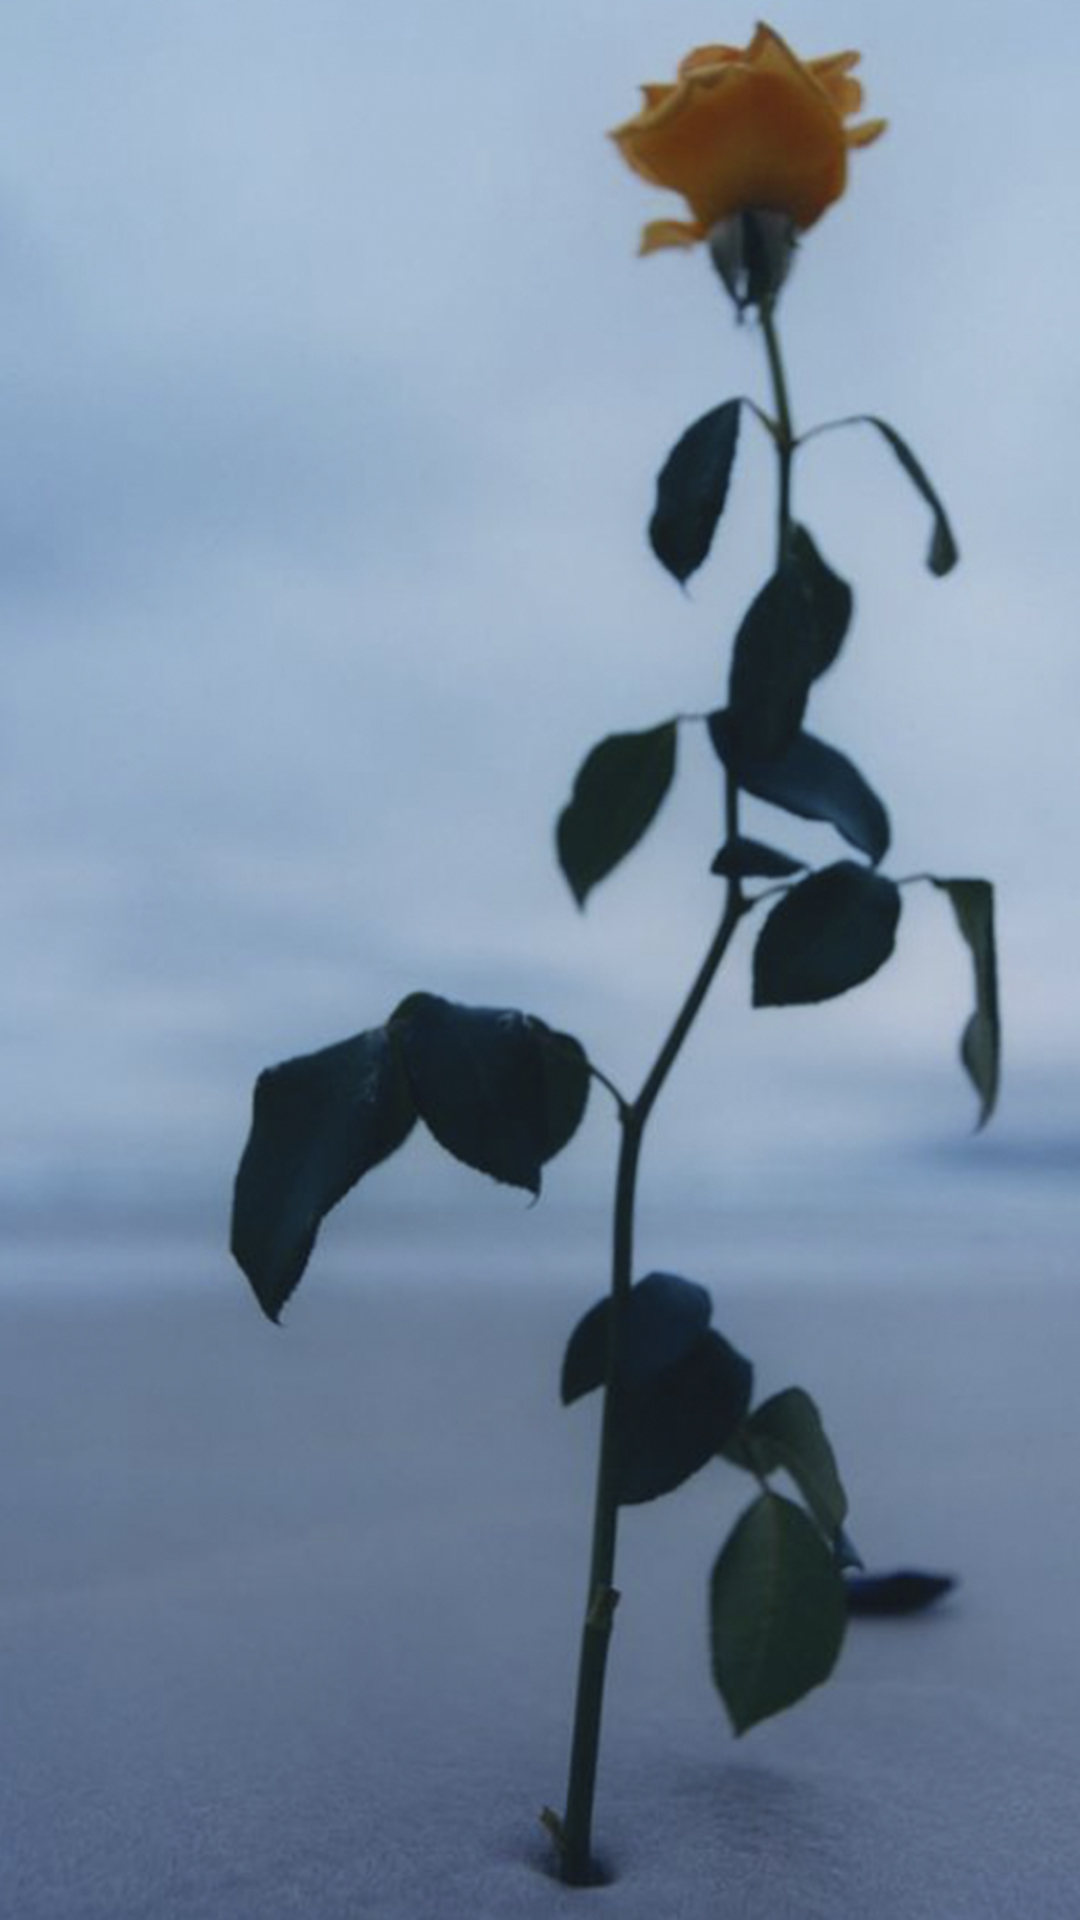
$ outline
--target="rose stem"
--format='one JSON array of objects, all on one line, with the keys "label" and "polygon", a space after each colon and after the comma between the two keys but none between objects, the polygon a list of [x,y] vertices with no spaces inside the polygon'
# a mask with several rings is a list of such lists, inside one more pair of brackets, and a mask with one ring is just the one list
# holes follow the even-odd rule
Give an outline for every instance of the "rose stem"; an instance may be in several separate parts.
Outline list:
[{"label": "rose stem", "polygon": [[[634,1103],[620,1107],[622,1134],[616,1177],[608,1338],[590,1568],[580,1654],[566,1806],[559,1836],[561,1878],[576,1887],[595,1883],[599,1876],[592,1855],[592,1825],[606,1670],[615,1609],[620,1596],[614,1586],[618,1515],[617,1414],[625,1312],[632,1284],[634,1222],[638,1166],[646,1123],[723,960],[739,922],[750,907],[737,876],[728,880],[722,920],[684,1003]],[[772,301],[764,300],[760,312],[776,406],[779,471],[778,564],[785,554],[791,521],[791,465],[796,444]],[[729,772],[725,790],[726,831],[730,841],[738,837],[738,785]]]},{"label": "rose stem", "polygon": [[[617,1473],[617,1411],[624,1314],[632,1283],[633,1237],[637,1171],[646,1122],[719,968],[738,923],[747,908],[738,879],[729,880],[722,920],[684,1003],[636,1101],[621,1111],[622,1137],[616,1179],[607,1360],[588,1593],[582,1638],[566,1807],[561,1836],[561,1874],[568,1884],[585,1886],[596,1879],[591,1850],[591,1831],[606,1665],[617,1595],[613,1584],[618,1518]],[[733,782],[728,784],[728,822],[734,811]]]},{"label": "rose stem", "polygon": [[776,296],[766,296],[761,302],[759,310],[776,410],[776,441],[779,471],[777,565],[781,564],[785,555],[791,527],[791,491],[793,456],[798,442],[794,432],[787,384],[774,313]]}]

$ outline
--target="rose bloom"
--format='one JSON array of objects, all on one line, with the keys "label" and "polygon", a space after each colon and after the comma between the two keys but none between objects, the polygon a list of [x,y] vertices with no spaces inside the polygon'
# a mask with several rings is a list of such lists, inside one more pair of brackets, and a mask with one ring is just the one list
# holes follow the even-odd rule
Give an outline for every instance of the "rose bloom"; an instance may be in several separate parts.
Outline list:
[{"label": "rose bloom", "polygon": [[845,124],[862,107],[862,87],[851,75],[860,55],[851,51],[802,62],[770,27],[760,24],[746,50],[716,45],[697,48],[681,62],[675,83],[644,85],[642,110],[610,134],[630,168],[653,184],[675,190],[687,201],[693,221],[658,220],[643,228],[640,252],[694,245],[730,215],[751,209],[785,214],[798,230],[809,228],[846,188],[848,149],[867,145],[884,131],[884,120]]}]

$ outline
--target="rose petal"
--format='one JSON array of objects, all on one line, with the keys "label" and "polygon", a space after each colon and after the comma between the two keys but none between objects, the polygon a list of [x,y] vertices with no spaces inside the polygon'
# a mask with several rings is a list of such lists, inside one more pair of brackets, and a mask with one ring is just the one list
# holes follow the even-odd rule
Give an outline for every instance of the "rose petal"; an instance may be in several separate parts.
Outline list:
[{"label": "rose petal", "polygon": [[705,230],[696,223],[690,223],[673,220],[658,220],[649,223],[643,228],[638,251],[640,255],[646,255],[666,248],[689,248],[705,238]]},{"label": "rose petal", "polygon": [[804,79],[808,69],[778,33],[766,24],[759,23],[745,57],[746,63],[760,73],[773,72],[790,80],[794,78],[800,81]]},{"label": "rose petal", "polygon": [[679,63],[678,74],[680,78],[691,72],[704,68],[726,65],[732,63],[746,63],[747,53],[743,50],[723,45],[708,45],[694,50]]},{"label": "rose petal", "polygon": [[839,72],[815,72],[814,76],[825,91],[836,110],[843,118],[859,111],[863,103],[864,92],[860,83],[847,75]]},{"label": "rose petal", "polygon": [[820,78],[831,74],[843,75],[851,72],[861,61],[861,55],[853,51],[845,51],[833,55],[814,58],[805,63],[810,71]]},{"label": "rose petal", "polygon": [[844,136],[848,147],[859,148],[869,145],[878,139],[888,126],[888,121],[884,119],[873,119],[844,130]]}]

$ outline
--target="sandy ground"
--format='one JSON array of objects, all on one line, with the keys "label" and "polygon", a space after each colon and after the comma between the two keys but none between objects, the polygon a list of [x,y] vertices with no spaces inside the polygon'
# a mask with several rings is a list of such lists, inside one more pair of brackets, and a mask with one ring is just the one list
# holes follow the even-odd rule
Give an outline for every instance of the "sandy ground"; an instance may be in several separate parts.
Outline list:
[{"label": "sandy ground", "polygon": [[0,1916],[13,1920],[355,1920],[359,1916],[484,1920],[567,1913],[728,1920],[1074,1920],[1080,1913],[1080,1551],[1075,1474],[1080,1436],[1080,1291],[1042,1282],[741,1290],[718,1306],[718,1325],[757,1359],[762,1394],[796,1379],[820,1399],[847,1473],[855,1538],[874,1565],[917,1563],[958,1572],[961,1589],[933,1616],[853,1626],[836,1679],[792,1713],[734,1742],[706,1673],[704,1603],[707,1570],[747,1485],[718,1466],[666,1501],[627,1514],[597,1828],[613,1884],[581,1894],[551,1880],[536,1811],[561,1798],[592,1473],[593,1408],[559,1409],[554,1389],[562,1341],[590,1295],[560,1279],[550,1291],[381,1285],[330,1271],[298,1298],[282,1332],[262,1324],[228,1268],[184,1270],[167,1279],[4,1296],[0,1304],[0,1425],[5,1553],[0,1571]]}]

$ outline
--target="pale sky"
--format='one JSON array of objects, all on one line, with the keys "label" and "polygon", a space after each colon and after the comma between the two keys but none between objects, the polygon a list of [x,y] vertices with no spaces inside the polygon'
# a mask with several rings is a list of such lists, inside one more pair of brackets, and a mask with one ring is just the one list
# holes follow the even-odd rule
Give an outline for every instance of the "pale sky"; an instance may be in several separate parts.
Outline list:
[{"label": "pale sky", "polygon": [[[378,1023],[414,987],[534,1011],[571,1031],[631,1091],[669,1023],[719,910],[715,763],[688,737],[678,793],[646,845],[578,912],[553,862],[552,827],[584,752],[606,733],[721,704],[730,636],[769,567],[774,477],[761,437],[745,428],[728,519],[688,598],[660,570],[643,541],[657,467],[692,418],[740,391],[767,400],[761,341],[733,318],[701,254],[635,259],[638,227],[680,206],[632,178],[602,135],[697,42],[749,39],[755,16],[669,0],[379,8],[337,0],[11,1],[0,29],[0,592],[3,598],[0,813],[5,875],[3,1192],[34,1197],[225,1185],[246,1131],[251,1084],[260,1066]],[[849,194],[807,238],[781,312],[797,422],[874,410],[908,437],[950,505],[963,563],[945,582],[926,573],[927,513],[886,451],[867,433],[830,437],[806,452],[796,507],[857,593],[857,622],[808,724],[855,758],[891,808],[894,873],[984,874],[998,883],[1007,1062],[997,1147],[1074,1149],[1080,1141],[1076,755],[1080,654],[1075,618],[1078,274],[1075,199],[1080,18],[1070,6],[911,0],[902,9],[790,0],[771,22],[806,56],[860,46],[868,112],[889,117],[889,135],[853,161]],[[870,985],[824,1009],[750,1013],[747,944],[718,990],[656,1130],[655,1178],[672,1184],[849,1146],[889,1159],[968,1135],[975,1103],[953,1057],[969,999],[968,967],[943,899],[909,890],[896,961]],[[846,851],[827,834],[759,816],[758,831],[823,860]],[[576,1179],[608,1164],[607,1115],[591,1120]]]}]

